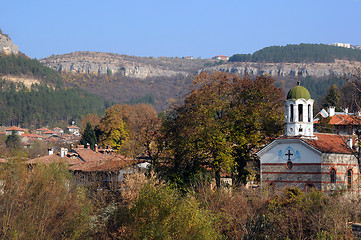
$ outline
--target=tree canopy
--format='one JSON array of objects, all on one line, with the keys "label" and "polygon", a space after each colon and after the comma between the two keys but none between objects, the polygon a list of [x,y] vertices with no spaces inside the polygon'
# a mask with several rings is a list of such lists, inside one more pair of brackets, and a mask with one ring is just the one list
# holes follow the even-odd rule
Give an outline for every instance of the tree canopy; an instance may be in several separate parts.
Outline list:
[{"label": "tree canopy", "polygon": [[264,48],[251,54],[236,54],[232,55],[229,59],[230,62],[291,62],[295,63],[304,62],[333,62],[337,59],[347,60],[354,61],[361,61],[361,51],[357,49],[353,49],[323,44],[291,44],[284,46],[272,46]]},{"label": "tree canopy", "polygon": [[158,169],[170,180],[180,184],[188,184],[194,180],[199,173],[209,170],[215,174],[217,186],[220,186],[220,174],[225,173],[234,175],[239,180],[249,174],[244,171],[248,162],[256,162],[255,149],[279,134],[283,125],[282,90],[274,86],[274,79],[262,75],[252,80],[249,76],[243,77],[220,72],[214,74],[202,73],[195,78],[193,86],[184,103],[176,106],[166,116],[163,127],[163,134],[168,155],[166,157],[168,162]]}]

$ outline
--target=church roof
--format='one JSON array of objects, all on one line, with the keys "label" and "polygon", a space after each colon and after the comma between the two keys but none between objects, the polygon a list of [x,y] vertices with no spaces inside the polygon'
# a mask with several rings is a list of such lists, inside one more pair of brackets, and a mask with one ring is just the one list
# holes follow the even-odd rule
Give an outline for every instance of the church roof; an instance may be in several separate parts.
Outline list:
[{"label": "church roof", "polygon": [[287,96],[287,100],[292,99],[298,99],[302,98],[306,100],[312,99],[311,98],[311,96],[308,90],[304,87],[299,85],[300,84],[298,81],[298,85],[294,87],[288,92]]},{"label": "church roof", "polygon": [[278,139],[299,139],[303,141],[307,144],[314,148],[323,153],[330,153],[347,154],[351,154],[352,150],[346,145],[347,141],[350,136],[333,134],[319,133],[315,133],[315,138],[311,138],[295,137],[281,137]]}]

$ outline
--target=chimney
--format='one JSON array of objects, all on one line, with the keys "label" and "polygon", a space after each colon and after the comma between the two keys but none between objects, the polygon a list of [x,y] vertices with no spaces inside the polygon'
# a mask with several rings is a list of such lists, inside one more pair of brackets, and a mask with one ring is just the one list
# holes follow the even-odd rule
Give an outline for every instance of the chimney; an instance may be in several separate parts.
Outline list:
[{"label": "chimney", "polygon": [[353,145],[352,143],[352,141],[353,143],[352,138],[348,138],[350,139],[347,139],[347,146],[352,149]]},{"label": "chimney", "polygon": [[61,148],[60,151],[60,156],[62,159],[65,155],[65,148]]},{"label": "chimney", "polygon": [[48,148],[48,155],[52,155],[54,152],[53,148]]},{"label": "chimney", "polygon": [[90,144],[88,142],[86,145],[87,150],[88,149],[90,149]]},{"label": "chimney", "polygon": [[344,110],[344,113],[347,114],[348,114],[348,110],[347,106]]},{"label": "chimney", "polygon": [[99,145],[95,144],[94,149],[95,152],[98,152],[98,146]]},{"label": "chimney", "polygon": [[331,117],[335,115],[335,107],[333,106],[329,106],[327,110],[328,110],[329,116]]}]

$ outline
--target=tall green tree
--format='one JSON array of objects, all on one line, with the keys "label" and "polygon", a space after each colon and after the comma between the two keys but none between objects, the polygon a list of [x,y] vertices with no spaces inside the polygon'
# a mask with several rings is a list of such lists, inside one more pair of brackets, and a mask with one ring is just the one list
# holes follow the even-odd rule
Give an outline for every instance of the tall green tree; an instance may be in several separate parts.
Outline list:
[{"label": "tall green tree", "polygon": [[21,148],[21,142],[20,137],[14,132],[16,131],[12,131],[11,135],[8,135],[6,139],[5,143],[8,149],[9,148],[11,150],[16,150]]},{"label": "tall green tree", "polygon": [[330,106],[336,107],[337,112],[338,111],[342,110],[341,107],[341,92],[337,85],[335,84],[334,84],[329,87],[328,91],[324,97],[323,102],[323,107],[332,107]]},{"label": "tall green tree", "polygon": [[213,74],[203,73],[196,77],[191,91],[187,96],[184,103],[175,107],[166,116],[163,127],[163,133],[168,163],[162,165],[159,169],[169,180],[186,185],[192,182],[202,172],[208,169],[214,174],[217,186],[220,186],[221,172],[232,174],[239,180],[248,173],[244,171],[248,162],[257,160],[254,154],[255,149],[280,133],[283,124],[282,91],[274,86],[274,79],[262,76],[253,80],[247,76],[242,78],[238,76],[219,72]]},{"label": "tall green tree", "polygon": [[88,122],[84,131],[81,138],[80,143],[80,144],[85,145],[90,144],[90,146],[93,150],[96,143],[97,145],[97,139],[94,128],[92,127],[91,123]]}]

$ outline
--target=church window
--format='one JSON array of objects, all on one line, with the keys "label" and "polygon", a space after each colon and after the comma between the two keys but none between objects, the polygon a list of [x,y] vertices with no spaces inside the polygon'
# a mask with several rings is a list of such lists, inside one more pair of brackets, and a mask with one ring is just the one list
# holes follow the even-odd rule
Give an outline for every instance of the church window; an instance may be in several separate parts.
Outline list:
[{"label": "church window", "polygon": [[312,105],[308,104],[308,122],[311,122],[311,106]]},{"label": "church window", "polygon": [[336,183],[336,172],[335,168],[332,168],[330,172],[330,182],[332,183]]},{"label": "church window", "polygon": [[292,103],[290,106],[290,122],[293,122],[294,120],[293,121],[294,117],[294,106]]},{"label": "church window", "polygon": [[301,120],[303,123],[303,105],[301,104],[299,104],[298,107],[299,118],[298,118],[300,122]]},{"label": "church window", "polygon": [[352,189],[352,171],[350,168],[347,172],[347,189]]}]

